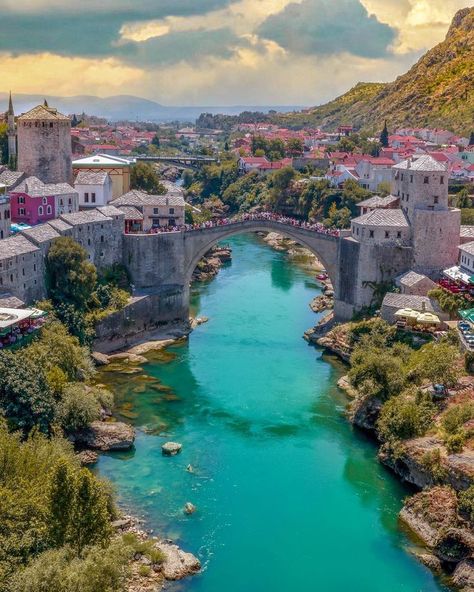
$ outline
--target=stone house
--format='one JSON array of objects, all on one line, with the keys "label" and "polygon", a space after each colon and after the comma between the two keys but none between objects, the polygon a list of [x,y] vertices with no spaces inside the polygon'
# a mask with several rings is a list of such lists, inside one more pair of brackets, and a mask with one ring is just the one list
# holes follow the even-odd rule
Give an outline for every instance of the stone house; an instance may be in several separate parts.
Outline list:
[{"label": "stone house", "polygon": [[398,288],[399,287],[402,294],[423,296],[427,296],[429,291],[436,288],[437,284],[425,275],[413,271],[409,271],[395,278],[395,282]]},{"label": "stone house", "polygon": [[143,224],[142,229],[145,233],[155,227],[172,226],[183,226],[185,219],[185,203],[183,195],[181,191],[170,191],[164,195],[150,195],[138,190],[133,190],[117,199],[112,201],[111,205],[118,207],[133,207],[143,215]]},{"label": "stone house", "polygon": [[102,206],[106,206],[113,199],[112,180],[108,172],[102,171],[98,171],[80,170],[75,178],[74,187],[79,196],[79,208],[92,208]]},{"label": "stone house", "polygon": [[44,293],[44,264],[42,255],[40,249],[22,235],[17,235],[1,240],[0,263],[0,291],[8,292],[26,302],[30,302],[42,297]]},{"label": "stone house", "polygon": [[[6,238],[10,235],[11,215],[10,204],[10,200],[9,196],[0,193],[0,240]],[[0,192],[2,189],[0,184],[0,186]]]},{"label": "stone house", "polygon": [[405,294],[389,293],[384,298],[381,308],[380,313],[381,318],[390,324],[394,324],[396,321],[395,313],[399,310],[405,308],[409,308],[421,313],[422,312],[430,312],[438,316],[440,320],[444,321],[449,320],[449,315],[441,310],[437,302],[425,296]]}]

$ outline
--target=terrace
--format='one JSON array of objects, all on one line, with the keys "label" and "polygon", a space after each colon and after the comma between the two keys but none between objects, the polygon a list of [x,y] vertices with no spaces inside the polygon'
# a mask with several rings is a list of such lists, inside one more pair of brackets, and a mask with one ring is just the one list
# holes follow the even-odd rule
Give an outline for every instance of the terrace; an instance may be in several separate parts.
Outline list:
[{"label": "terrace", "polygon": [[43,326],[47,312],[37,309],[28,309],[0,308],[0,349],[23,345],[31,341],[31,337]]}]

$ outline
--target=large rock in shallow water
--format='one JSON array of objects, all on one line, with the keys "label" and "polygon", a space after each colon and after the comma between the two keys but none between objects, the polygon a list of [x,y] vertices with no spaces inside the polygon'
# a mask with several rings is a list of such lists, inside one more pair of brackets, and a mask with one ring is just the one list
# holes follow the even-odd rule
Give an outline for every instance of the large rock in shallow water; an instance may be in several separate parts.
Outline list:
[{"label": "large rock in shallow water", "polygon": [[457,566],[454,572],[453,577],[453,583],[457,586],[469,590],[474,590],[474,559],[467,559],[460,562]]},{"label": "large rock in shallow water", "polygon": [[164,560],[162,566],[162,573],[167,580],[179,580],[196,573],[200,571],[201,565],[198,559],[190,553],[185,552],[175,545],[164,541],[161,541],[155,545],[164,554]]},{"label": "large rock in shallow water", "polygon": [[94,421],[88,428],[81,430],[74,435],[72,439],[78,445],[102,451],[127,450],[132,447],[135,439],[135,431],[133,427],[127,424],[120,422],[106,422]]},{"label": "large rock in shallow water", "polygon": [[167,442],[162,445],[162,454],[166,456],[173,456],[181,452],[182,446],[180,443],[172,442]]}]

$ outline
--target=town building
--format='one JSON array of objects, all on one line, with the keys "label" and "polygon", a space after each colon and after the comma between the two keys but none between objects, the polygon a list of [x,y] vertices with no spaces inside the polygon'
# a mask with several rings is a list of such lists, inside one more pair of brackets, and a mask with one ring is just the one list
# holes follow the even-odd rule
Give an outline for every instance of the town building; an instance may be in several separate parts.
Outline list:
[{"label": "town building", "polygon": [[53,108],[49,107],[46,102],[17,117],[17,130],[18,152],[17,168],[28,176],[35,176],[45,183],[70,183],[72,179],[71,121],[68,116],[63,115]]},{"label": "town building", "polygon": [[46,184],[36,177],[32,176],[27,178],[10,192],[12,222],[23,223],[33,226],[54,219],[64,213],[70,213],[77,212],[79,208],[78,192],[72,187],[68,183]]},{"label": "town building", "polygon": [[79,206],[81,209],[98,207],[107,205],[113,199],[112,180],[108,172],[100,171],[80,170],[75,178],[74,187],[79,196]]},{"label": "town building", "polygon": [[399,310],[406,309],[410,309],[419,313],[429,312],[437,316],[440,320],[444,321],[449,320],[449,315],[441,310],[437,302],[425,296],[406,294],[388,293],[383,300],[380,312],[380,317],[390,324],[394,324],[397,319],[396,315]]},{"label": "town building", "polygon": [[11,216],[10,203],[10,198],[5,192],[6,186],[0,184],[0,240],[6,238],[10,235]]},{"label": "town building", "polygon": [[112,198],[115,199],[130,191],[131,162],[123,158],[110,155],[99,154],[75,160],[72,163],[74,175],[76,178],[80,171],[96,172],[101,172],[108,173],[112,181]]},{"label": "town building", "polygon": [[[118,198],[112,201],[110,205],[120,208],[125,207],[124,213],[129,217],[127,227],[130,232],[133,226],[140,231],[147,232],[153,228],[168,226],[180,226],[184,225],[185,219],[185,202],[182,191],[175,189],[168,186],[168,192],[164,195],[151,195],[138,190],[133,190]],[[137,212],[142,215],[142,219],[136,217]],[[129,210],[130,206],[135,210]]]},{"label": "town building", "polygon": [[25,236],[17,235],[3,239],[1,243],[0,256],[0,292],[8,292],[25,302],[31,302],[42,297],[44,293],[44,261],[40,249],[31,242]]},{"label": "town building", "polygon": [[437,287],[436,283],[425,275],[413,271],[409,271],[395,278],[395,284],[400,290],[401,294],[415,295],[420,296],[427,296],[429,291]]}]

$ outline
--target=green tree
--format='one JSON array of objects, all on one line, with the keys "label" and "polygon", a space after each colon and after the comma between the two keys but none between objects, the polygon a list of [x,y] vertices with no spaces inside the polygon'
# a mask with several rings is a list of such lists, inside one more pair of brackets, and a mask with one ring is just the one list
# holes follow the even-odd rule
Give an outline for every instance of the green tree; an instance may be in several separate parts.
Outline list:
[{"label": "green tree", "polygon": [[327,228],[342,229],[350,227],[351,213],[350,208],[345,207],[338,209],[335,203],[332,203],[329,210],[328,216],[322,221]]},{"label": "green tree", "polygon": [[68,542],[70,525],[73,515],[76,491],[75,476],[75,470],[65,458],[61,458],[54,467],[52,472],[49,496],[50,496],[50,505],[49,518],[51,543],[53,547],[60,548]]},{"label": "green tree", "polygon": [[377,191],[380,196],[383,197],[387,196],[391,194],[391,183],[388,181],[382,181],[378,186]]},{"label": "green tree", "polygon": [[398,440],[403,440],[423,436],[432,425],[434,416],[436,412],[436,408],[432,403],[429,398],[421,394],[414,395],[407,393],[392,398],[383,405],[377,424],[378,434],[382,441],[392,442]]},{"label": "green tree", "polygon": [[11,427],[16,430],[20,430],[27,435],[35,426],[43,433],[48,433],[55,416],[56,404],[52,391],[42,371],[28,355],[28,350],[15,353],[0,350],[0,410],[7,419]]},{"label": "green tree", "polygon": [[409,362],[408,369],[410,377],[418,383],[422,383],[425,379],[436,384],[443,384],[447,386],[453,386],[456,382],[460,374],[460,370],[457,363],[460,357],[459,350],[455,346],[444,343],[437,343],[433,342],[425,345],[417,351],[414,351]]},{"label": "green tree", "polygon": [[380,142],[383,147],[388,147],[389,145],[389,135],[387,125],[387,121],[385,120],[383,129],[380,136]]},{"label": "green tree", "polygon": [[145,162],[138,162],[132,167],[130,180],[131,188],[141,190],[153,194],[162,194],[166,193],[166,189],[160,181],[160,178],[152,165]]},{"label": "green tree", "polygon": [[468,303],[462,295],[455,294],[440,287],[429,291],[428,296],[436,300],[442,310],[450,315],[450,318],[455,318],[459,310],[461,310],[468,307]]},{"label": "green tree", "polygon": [[9,164],[8,139],[8,127],[7,123],[0,122],[0,164]]},{"label": "green tree", "polygon": [[161,144],[160,143],[160,139],[158,135],[156,133],[151,142],[151,144],[157,148],[160,148]]},{"label": "green tree", "polygon": [[472,200],[469,195],[469,190],[465,187],[463,187],[457,194],[455,199],[455,203],[456,207],[461,209],[466,208],[472,208]]},{"label": "green tree", "polygon": [[288,154],[291,156],[295,157],[300,156],[303,154],[304,148],[302,140],[298,138],[290,138],[287,143],[286,149]]},{"label": "green tree", "polygon": [[69,304],[82,311],[86,309],[97,281],[96,267],[89,261],[86,250],[70,237],[59,237],[53,241],[46,259],[46,277],[49,296],[55,305],[60,304]]},{"label": "green tree", "polygon": [[111,534],[110,517],[108,506],[108,495],[102,484],[86,469],[80,469],[76,478],[76,490],[72,517],[70,523],[70,538],[69,542],[80,556],[86,547],[93,545],[99,545],[103,546],[109,542]]}]

